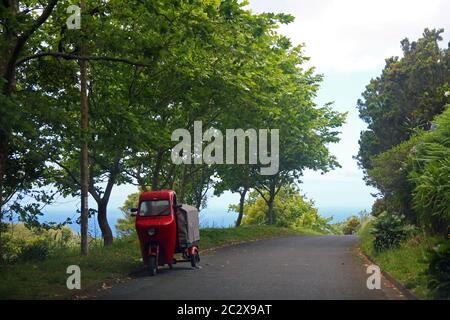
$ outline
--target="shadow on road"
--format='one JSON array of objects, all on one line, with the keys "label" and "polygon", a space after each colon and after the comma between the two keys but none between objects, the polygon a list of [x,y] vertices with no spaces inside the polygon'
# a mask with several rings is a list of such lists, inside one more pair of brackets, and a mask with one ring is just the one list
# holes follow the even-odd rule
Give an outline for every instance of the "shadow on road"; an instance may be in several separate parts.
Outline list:
[{"label": "shadow on road", "polygon": [[[158,271],[158,275],[161,275],[169,273],[176,273],[180,271],[187,271],[191,270],[193,271],[197,269],[195,267],[195,269],[191,267],[178,265],[174,265],[173,269],[171,269],[167,266],[161,267],[159,267]],[[147,270],[145,266],[141,267],[141,268],[134,270],[129,273],[130,278],[141,278],[150,277]]]}]

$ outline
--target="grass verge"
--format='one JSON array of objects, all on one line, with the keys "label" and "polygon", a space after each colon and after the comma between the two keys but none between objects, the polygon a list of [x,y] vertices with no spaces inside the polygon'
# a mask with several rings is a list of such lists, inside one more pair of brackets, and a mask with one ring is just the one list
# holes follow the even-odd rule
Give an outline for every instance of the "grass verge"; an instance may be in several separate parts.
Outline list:
[{"label": "grass verge", "polygon": [[317,235],[322,234],[313,230],[301,228],[283,228],[271,226],[242,226],[238,228],[215,229],[217,228],[206,228],[201,230],[201,249],[208,249],[213,247],[242,242],[285,236],[296,235]]},{"label": "grass verge", "polygon": [[[142,266],[137,238],[133,236],[116,240],[112,247],[104,248],[98,245],[91,248],[89,256],[81,257],[78,252],[78,248],[73,248],[63,251],[57,252],[51,257],[43,261],[20,263],[12,265],[0,266],[0,299],[62,299],[78,297],[84,297],[95,290],[111,286],[129,279],[130,272]],[[295,229],[266,226],[244,226],[237,228],[218,229],[210,228],[201,230],[201,236],[200,249],[203,250],[234,243],[292,235],[315,235],[320,233],[307,229]],[[82,290],[76,290],[76,297],[73,291],[69,291],[66,286],[67,277],[66,270],[69,265],[79,265],[81,270]]]},{"label": "grass verge", "polygon": [[426,251],[436,245],[438,239],[422,235],[416,236],[405,241],[397,248],[387,250],[378,252],[374,249],[373,244],[374,237],[370,233],[371,223],[368,223],[360,230],[361,246],[362,251],[373,259],[381,268],[387,272],[398,281],[403,284],[405,288],[409,289],[417,296],[422,299],[431,299],[431,293],[427,286],[428,282],[428,278],[425,274],[428,265],[425,261],[425,257]]}]

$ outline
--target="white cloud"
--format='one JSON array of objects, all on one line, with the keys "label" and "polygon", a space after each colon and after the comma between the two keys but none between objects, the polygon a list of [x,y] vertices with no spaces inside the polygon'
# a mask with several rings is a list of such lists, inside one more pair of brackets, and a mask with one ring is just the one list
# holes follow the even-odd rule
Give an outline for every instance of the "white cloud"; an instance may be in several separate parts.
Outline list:
[{"label": "white cloud", "polygon": [[312,64],[318,67],[320,72],[338,72],[369,71],[383,68],[385,57],[401,54],[400,42],[405,36],[413,40],[421,36],[424,28],[445,28],[447,40],[450,32],[450,1],[446,0],[323,0],[284,0],[280,1],[266,0],[250,0],[250,8],[255,12],[283,12],[292,14],[296,17],[296,21],[290,25],[281,27],[280,31],[288,36],[296,43],[305,43],[307,47],[306,51],[308,55],[312,57]]}]

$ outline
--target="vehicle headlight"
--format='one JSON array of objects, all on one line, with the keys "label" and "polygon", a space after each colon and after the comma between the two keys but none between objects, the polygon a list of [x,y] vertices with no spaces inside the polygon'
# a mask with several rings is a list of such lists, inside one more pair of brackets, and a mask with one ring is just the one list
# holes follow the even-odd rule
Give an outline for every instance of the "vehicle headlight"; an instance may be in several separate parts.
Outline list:
[{"label": "vehicle headlight", "polygon": [[150,236],[154,236],[156,233],[156,229],[155,228],[152,228],[148,229],[148,235]]}]

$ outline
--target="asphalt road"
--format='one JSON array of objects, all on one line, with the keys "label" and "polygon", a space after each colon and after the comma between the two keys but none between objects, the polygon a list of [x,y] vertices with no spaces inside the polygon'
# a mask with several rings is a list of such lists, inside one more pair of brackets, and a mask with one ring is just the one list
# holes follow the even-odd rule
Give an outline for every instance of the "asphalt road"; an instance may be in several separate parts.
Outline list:
[{"label": "asphalt road", "polygon": [[404,298],[393,285],[383,278],[381,290],[368,290],[366,283],[369,274],[366,273],[368,262],[357,251],[357,236],[297,236],[251,242],[220,249],[204,254],[201,258],[200,269],[192,269],[188,263],[177,263],[171,271],[166,267],[161,269],[156,277],[142,276],[102,292],[96,298],[103,299],[177,299],[181,300],[200,299],[328,299],[396,299]]}]

